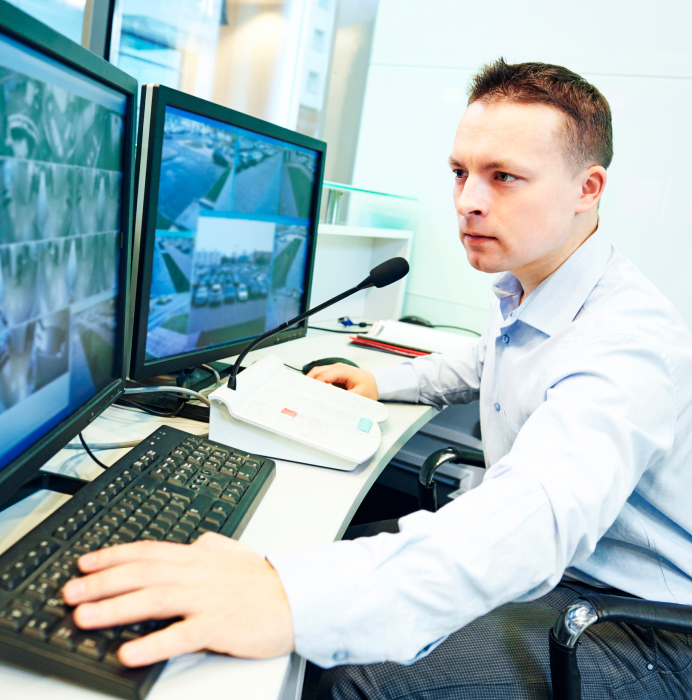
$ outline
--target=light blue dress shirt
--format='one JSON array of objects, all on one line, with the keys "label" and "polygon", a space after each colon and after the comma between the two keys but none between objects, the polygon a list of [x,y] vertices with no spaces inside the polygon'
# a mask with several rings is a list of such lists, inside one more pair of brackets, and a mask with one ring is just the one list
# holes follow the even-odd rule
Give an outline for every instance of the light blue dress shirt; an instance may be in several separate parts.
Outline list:
[{"label": "light blue dress shirt", "polygon": [[268,557],[281,578],[293,615],[296,651],[321,666],[384,661],[413,662],[461,627],[506,602],[534,599],[548,593],[565,574],[595,585],[608,585],[648,599],[692,604],[692,339],[679,314],[638,269],[596,232],[520,305],[521,288],[515,276],[505,272],[493,287],[497,297],[485,332],[473,349],[423,357],[375,374],[380,398],[445,405],[479,400],[487,472],[482,484],[434,513],[419,512],[400,519],[400,533],[273,554]]}]

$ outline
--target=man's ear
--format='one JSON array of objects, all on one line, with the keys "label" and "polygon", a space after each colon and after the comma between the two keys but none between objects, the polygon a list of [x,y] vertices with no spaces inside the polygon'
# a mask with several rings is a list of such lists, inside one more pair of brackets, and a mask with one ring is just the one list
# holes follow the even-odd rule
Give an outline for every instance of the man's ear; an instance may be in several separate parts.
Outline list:
[{"label": "man's ear", "polygon": [[594,165],[587,169],[580,178],[581,186],[581,193],[575,209],[575,213],[582,213],[590,210],[597,205],[601,197],[607,181],[607,172],[601,165]]}]

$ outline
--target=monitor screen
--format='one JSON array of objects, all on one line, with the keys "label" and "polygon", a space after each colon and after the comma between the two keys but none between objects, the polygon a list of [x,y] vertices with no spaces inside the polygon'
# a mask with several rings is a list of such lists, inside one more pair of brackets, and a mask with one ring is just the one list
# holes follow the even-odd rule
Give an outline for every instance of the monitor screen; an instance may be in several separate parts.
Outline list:
[{"label": "monitor screen", "polygon": [[146,360],[168,358],[253,338],[304,311],[308,284],[315,199],[319,193],[318,151],[169,105],[165,109],[156,213],[155,239],[148,296]]},{"label": "monitor screen", "polygon": [[0,470],[122,375],[122,357],[116,357],[116,337],[118,321],[118,285],[124,157],[127,96],[5,35],[0,29]]}]

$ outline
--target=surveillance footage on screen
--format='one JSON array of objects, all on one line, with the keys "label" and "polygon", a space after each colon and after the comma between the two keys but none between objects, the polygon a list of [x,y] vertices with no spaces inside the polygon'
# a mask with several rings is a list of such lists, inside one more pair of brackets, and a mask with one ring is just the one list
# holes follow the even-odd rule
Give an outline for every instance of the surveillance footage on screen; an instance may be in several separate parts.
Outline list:
[{"label": "surveillance footage on screen", "polygon": [[189,118],[170,106],[166,111],[162,149],[146,347],[146,359],[167,357],[215,345],[253,337],[299,313],[307,258],[307,226],[282,223],[309,219],[317,157],[304,151],[280,146],[277,142],[207,119]]},{"label": "surveillance footage on screen", "polygon": [[120,233],[122,167],[123,115],[98,103],[12,69],[0,66],[0,420],[26,399],[63,376],[66,380],[65,406],[74,392],[87,390],[91,395],[101,389],[113,372],[116,315],[113,300],[116,292]]}]

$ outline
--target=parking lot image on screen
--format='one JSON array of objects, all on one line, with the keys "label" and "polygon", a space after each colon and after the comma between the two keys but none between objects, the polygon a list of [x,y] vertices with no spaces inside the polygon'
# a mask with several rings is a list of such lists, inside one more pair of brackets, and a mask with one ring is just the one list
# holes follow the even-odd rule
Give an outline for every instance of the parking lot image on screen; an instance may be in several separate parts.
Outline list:
[{"label": "parking lot image on screen", "polygon": [[[147,351],[150,357],[170,356],[172,348],[178,353],[249,337],[262,333],[265,329],[272,253],[276,226],[271,222],[213,216],[200,216],[190,274],[180,281],[178,288],[164,262],[156,263],[156,259],[178,252],[189,257],[184,251],[192,243],[186,238],[158,239],[154,270],[159,276],[151,290],[158,292],[150,305],[147,344]],[[185,284],[189,285],[186,291],[175,291]]]},{"label": "parking lot image on screen", "polygon": [[170,357],[210,346],[251,338],[299,313],[303,296],[308,233],[317,166],[317,154],[265,136],[168,106],[166,110],[160,170],[155,241],[153,248],[145,353],[146,360]]}]

